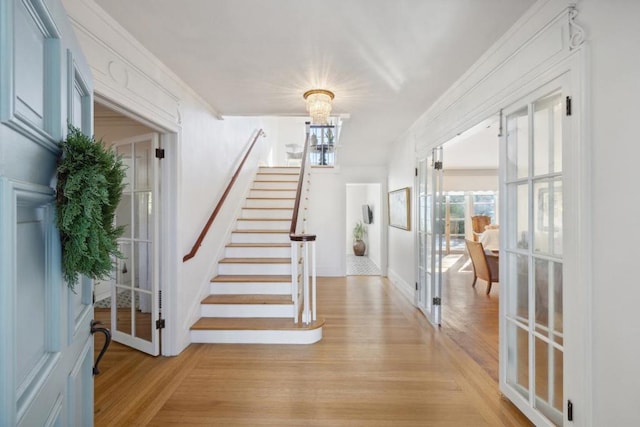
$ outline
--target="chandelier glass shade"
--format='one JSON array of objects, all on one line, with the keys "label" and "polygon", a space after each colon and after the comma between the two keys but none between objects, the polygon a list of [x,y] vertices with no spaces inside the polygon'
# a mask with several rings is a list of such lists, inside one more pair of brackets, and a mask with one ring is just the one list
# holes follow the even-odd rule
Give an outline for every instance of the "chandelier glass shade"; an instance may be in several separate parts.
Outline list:
[{"label": "chandelier glass shade", "polygon": [[305,92],[303,96],[306,101],[307,110],[312,119],[312,123],[323,125],[328,123],[328,118],[332,109],[332,100],[334,99],[334,95],[331,91],[323,89],[314,89]]}]

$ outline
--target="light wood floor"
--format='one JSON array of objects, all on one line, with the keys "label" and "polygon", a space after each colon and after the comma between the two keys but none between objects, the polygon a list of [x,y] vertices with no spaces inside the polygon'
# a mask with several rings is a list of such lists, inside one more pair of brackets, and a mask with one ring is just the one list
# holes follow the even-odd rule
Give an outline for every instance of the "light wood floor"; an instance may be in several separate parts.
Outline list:
[{"label": "light wood floor", "polygon": [[423,316],[387,280],[374,276],[353,276],[346,278],[319,278],[319,312],[326,319],[323,341],[309,346],[247,345],[192,345],[177,358],[150,357],[116,344],[106,353],[100,368],[102,373],[95,379],[95,426],[163,425],[240,426],[343,426],[517,426],[530,425],[524,416],[499,393],[497,385],[490,375],[444,332],[431,327]]}]

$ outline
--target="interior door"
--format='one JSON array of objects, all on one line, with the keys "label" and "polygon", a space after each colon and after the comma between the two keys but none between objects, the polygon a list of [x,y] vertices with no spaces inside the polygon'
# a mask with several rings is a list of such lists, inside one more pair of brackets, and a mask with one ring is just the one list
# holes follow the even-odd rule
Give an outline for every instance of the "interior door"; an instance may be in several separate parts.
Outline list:
[{"label": "interior door", "polygon": [[114,340],[152,355],[159,355],[159,332],[155,325],[159,315],[158,299],[159,293],[159,231],[158,205],[160,207],[159,194],[159,160],[155,154],[158,147],[159,135],[152,133],[113,142],[113,148],[122,159],[127,168],[125,186],[120,203],[116,211],[116,225],[124,228],[124,232],[119,241],[119,250],[124,257],[116,261],[112,284],[111,297],[108,303],[111,307],[111,322]]},{"label": "interior door", "polygon": [[505,112],[503,122],[504,134],[502,158],[503,187],[502,218],[506,219],[506,233],[501,233],[502,243],[500,276],[501,344],[501,391],[538,425],[563,425],[564,352],[563,301],[564,252],[563,235],[563,141],[565,137],[565,98],[559,83],[542,89]]},{"label": "interior door", "polygon": [[417,193],[417,210],[418,214],[417,241],[418,266],[417,277],[416,304],[434,325],[441,325],[442,265],[445,213],[444,208],[442,166],[442,146],[434,149],[428,158],[418,162]]},{"label": "interior door", "polygon": [[56,0],[0,0],[0,153],[0,426],[30,426],[93,425],[93,340],[89,330],[93,314],[91,280],[81,277],[74,291],[69,290],[61,275],[61,246],[55,223],[55,177],[57,161],[60,152],[58,142],[66,136],[66,123],[70,122],[87,134],[92,135],[92,83],[89,69],[76,42],[62,5]]}]

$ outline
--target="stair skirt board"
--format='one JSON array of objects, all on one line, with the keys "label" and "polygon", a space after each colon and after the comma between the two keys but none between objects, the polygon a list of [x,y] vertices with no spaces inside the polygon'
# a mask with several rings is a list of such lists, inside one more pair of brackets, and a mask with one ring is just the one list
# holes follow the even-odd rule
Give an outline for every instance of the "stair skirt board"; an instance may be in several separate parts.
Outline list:
[{"label": "stair skirt board", "polygon": [[312,344],[322,340],[322,327],[313,329],[291,330],[190,330],[191,342],[196,343],[227,344]]}]

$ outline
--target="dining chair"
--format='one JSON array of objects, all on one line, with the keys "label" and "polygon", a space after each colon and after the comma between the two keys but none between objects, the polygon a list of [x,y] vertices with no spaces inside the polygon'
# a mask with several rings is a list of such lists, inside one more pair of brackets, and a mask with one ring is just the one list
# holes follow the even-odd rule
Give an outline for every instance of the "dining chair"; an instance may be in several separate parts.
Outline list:
[{"label": "dining chair", "polygon": [[472,225],[473,237],[473,241],[476,242],[479,240],[479,236],[485,231],[485,226],[490,225],[491,223],[491,217],[484,215],[477,215],[471,217]]},{"label": "dining chair", "polygon": [[465,239],[468,252],[472,262],[474,273],[474,279],[471,287],[475,287],[477,279],[479,278],[487,282],[486,294],[489,295],[493,282],[499,282],[499,260],[497,255],[489,256],[486,254],[482,243]]}]

